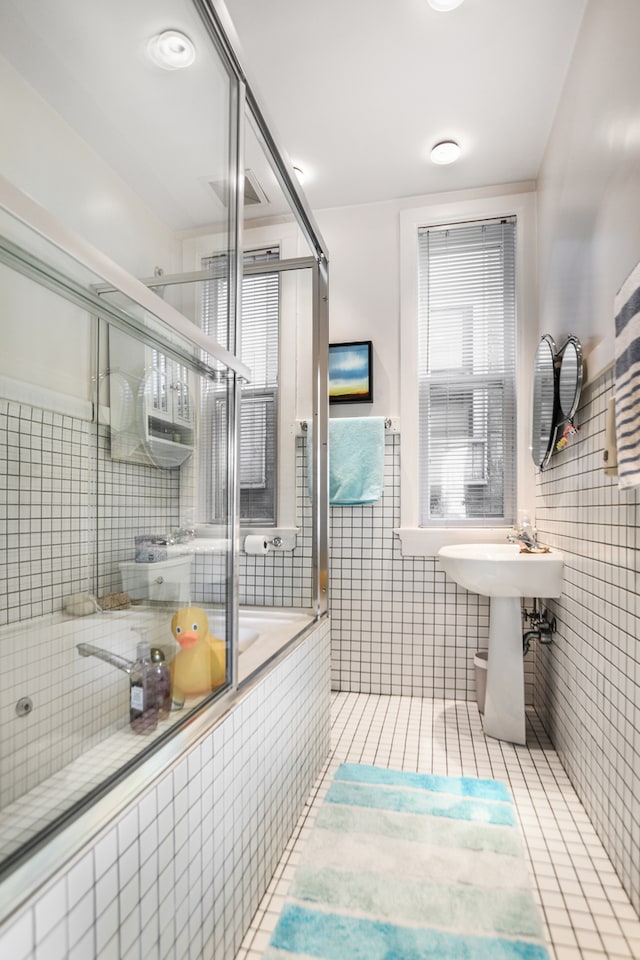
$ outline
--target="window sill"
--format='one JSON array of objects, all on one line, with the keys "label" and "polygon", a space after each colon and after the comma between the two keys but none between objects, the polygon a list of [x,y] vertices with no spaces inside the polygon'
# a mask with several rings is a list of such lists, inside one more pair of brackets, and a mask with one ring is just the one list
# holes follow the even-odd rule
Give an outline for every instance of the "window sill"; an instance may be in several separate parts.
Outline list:
[{"label": "window sill", "polygon": [[462,528],[413,528],[403,527],[394,529],[394,533],[399,536],[401,543],[401,552],[403,557],[436,557],[441,546],[469,543],[482,543],[505,542],[508,533],[514,529],[510,526],[487,528],[468,527]]}]

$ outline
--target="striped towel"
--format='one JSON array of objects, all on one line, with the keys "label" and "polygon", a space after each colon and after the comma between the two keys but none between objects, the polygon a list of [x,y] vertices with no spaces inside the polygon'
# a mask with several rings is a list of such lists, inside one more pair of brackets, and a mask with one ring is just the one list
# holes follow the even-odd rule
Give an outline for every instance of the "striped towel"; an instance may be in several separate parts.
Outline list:
[{"label": "striped towel", "polygon": [[615,332],[616,336],[615,359],[616,434],[618,454],[619,489],[627,489],[640,485],[640,262],[630,274],[615,298]]}]

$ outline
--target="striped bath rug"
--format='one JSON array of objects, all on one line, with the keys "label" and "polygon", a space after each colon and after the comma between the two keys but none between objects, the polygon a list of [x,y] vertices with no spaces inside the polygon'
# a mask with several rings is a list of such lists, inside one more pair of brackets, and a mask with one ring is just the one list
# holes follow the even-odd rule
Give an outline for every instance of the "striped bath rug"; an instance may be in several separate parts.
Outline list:
[{"label": "striped bath rug", "polygon": [[533,897],[514,806],[507,788],[499,781],[418,774],[355,764],[343,764],[337,771],[307,841],[287,899],[263,960],[520,960],[550,960],[544,945],[540,913]]}]

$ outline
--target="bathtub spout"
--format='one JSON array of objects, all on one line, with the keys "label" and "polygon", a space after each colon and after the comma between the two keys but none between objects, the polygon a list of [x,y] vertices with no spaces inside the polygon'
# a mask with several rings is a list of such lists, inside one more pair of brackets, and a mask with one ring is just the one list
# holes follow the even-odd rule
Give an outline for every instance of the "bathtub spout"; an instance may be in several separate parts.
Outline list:
[{"label": "bathtub spout", "polygon": [[134,665],[134,662],[104,649],[85,643],[81,643],[76,645],[79,654],[84,657],[93,656],[123,671],[129,675]]}]

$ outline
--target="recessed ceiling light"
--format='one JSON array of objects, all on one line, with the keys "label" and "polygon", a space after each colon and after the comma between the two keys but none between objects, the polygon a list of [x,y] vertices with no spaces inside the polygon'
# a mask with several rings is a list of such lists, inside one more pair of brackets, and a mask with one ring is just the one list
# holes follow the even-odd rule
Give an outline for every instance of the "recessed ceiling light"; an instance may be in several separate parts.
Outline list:
[{"label": "recessed ceiling light", "polygon": [[150,39],[147,46],[147,51],[150,58],[155,64],[164,69],[171,70],[180,69],[188,67],[195,61],[196,53],[194,45],[190,39],[182,32],[175,30],[166,30]]},{"label": "recessed ceiling light", "polygon": [[455,162],[459,157],[461,153],[461,149],[458,143],[452,140],[448,140],[437,143],[431,150],[431,159],[433,163],[443,165],[449,164]]},{"label": "recessed ceiling light", "polygon": [[435,10],[439,12],[447,12],[452,10],[459,6],[464,0],[428,0],[429,5]]}]

